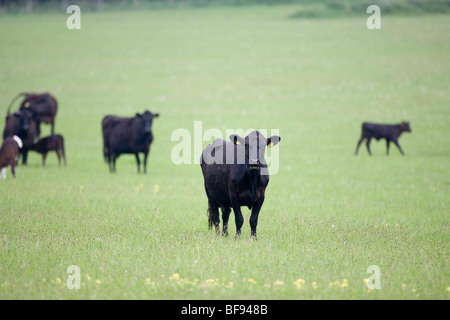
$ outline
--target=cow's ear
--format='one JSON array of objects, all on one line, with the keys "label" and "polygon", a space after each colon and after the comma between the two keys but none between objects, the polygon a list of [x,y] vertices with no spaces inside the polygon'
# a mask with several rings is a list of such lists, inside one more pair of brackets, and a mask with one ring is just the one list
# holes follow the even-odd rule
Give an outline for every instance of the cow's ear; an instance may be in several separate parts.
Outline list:
[{"label": "cow's ear", "polygon": [[159,117],[159,113],[155,113],[157,114],[153,114],[154,119],[155,118]]},{"label": "cow's ear", "polygon": [[139,113],[136,113],[136,117],[140,117],[139,118],[143,116]]},{"label": "cow's ear", "polygon": [[271,147],[276,145],[277,144],[281,141],[281,137],[277,136],[273,135],[275,136],[273,136],[267,139],[267,146]]},{"label": "cow's ear", "polygon": [[229,136],[229,138],[231,141],[232,142],[236,145],[243,145],[245,144],[245,140],[243,138],[236,134],[233,134]]}]

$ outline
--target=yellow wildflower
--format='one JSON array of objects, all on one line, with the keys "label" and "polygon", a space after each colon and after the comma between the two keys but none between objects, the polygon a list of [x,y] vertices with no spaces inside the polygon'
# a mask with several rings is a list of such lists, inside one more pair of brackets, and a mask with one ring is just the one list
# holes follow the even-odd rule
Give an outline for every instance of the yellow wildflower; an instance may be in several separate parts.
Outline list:
[{"label": "yellow wildflower", "polygon": [[169,279],[174,280],[178,280],[180,277],[181,276],[177,273],[173,273],[171,277],[169,277]]},{"label": "yellow wildflower", "polygon": [[302,286],[305,282],[305,280],[301,279],[297,279],[294,283],[295,286],[299,288],[303,287]]}]

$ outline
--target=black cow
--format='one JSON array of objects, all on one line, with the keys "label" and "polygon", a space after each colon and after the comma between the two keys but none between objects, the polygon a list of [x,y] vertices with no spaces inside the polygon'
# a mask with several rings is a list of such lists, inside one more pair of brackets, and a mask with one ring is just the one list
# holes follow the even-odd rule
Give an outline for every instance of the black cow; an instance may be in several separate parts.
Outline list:
[{"label": "black cow", "polygon": [[10,113],[10,109],[16,99],[20,97],[24,96],[24,98],[20,105],[19,111],[28,110],[33,114],[33,118],[37,125],[38,129],[38,135],[40,132],[40,123],[43,122],[51,125],[51,135],[55,134],[54,133],[55,118],[56,116],[58,106],[57,101],[54,96],[48,93],[21,93],[13,99],[8,108],[8,116]]},{"label": "black cow", "polygon": [[246,206],[252,210],[250,220],[251,234],[256,240],[256,231],[259,213],[265,198],[265,190],[269,181],[267,166],[264,156],[266,146],[274,146],[282,139],[276,135],[266,139],[259,131],[254,131],[244,138],[234,134],[230,136],[231,143],[218,138],[203,150],[201,158],[201,167],[204,178],[204,184],[208,202],[209,227],[215,226],[216,233],[220,234],[219,225],[220,227],[219,208],[221,208],[223,224],[223,234],[228,235],[228,220],[232,208],[235,213],[236,237],[240,236],[244,219],[241,210],[241,206]]},{"label": "black cow", "polygon": [[130,118],[126,118],[109,115],[104,117],[102,121],[103,144],[103,152],[105,160],[109,165],[110,172],[116,172],[116,160],[120,154],[135,154],[138,168],[138,172],[140,172],[140,165],[139,152],[144,153],[144,173],[146,173],[147,159],[150,150],[150,146],[153,140],[152,127],[152,122],[153,118],[160,117],[158,113],[154,114],[147,110],[142,114],[137,113],[135,117]]},{"label": "black cow", "polygon": [[3,133],[3,139],[16,135],[22,140],[23,146],[20,150],[22,157],[22,164],[26,165],[28,152],[32,146],[36,138],[39,134],[37,123],[33,120],[33,114],[28,110],[21,110],[9,115],[6,118],[6,124]]},{"label": "black cow", "polygon": [[362,125],[362,134],[360,139],[357,144],[355,155],[357,155],[360,145],[366,138],[366,144],[369,155],[371,155],[370,146],[370,142],[373,137],[377,140],[382,139],[386,139],[386,143],[387,149],[386,154],[389,155],[389,148],[391,140],[397,147],[400,151],[402,155],[405,155],[398,142],[399,136],[404,132],[411,132],[410,126],[410,122],[402,122],[399,124],[392,125],[388,124],[380,124],[364,122]]}]

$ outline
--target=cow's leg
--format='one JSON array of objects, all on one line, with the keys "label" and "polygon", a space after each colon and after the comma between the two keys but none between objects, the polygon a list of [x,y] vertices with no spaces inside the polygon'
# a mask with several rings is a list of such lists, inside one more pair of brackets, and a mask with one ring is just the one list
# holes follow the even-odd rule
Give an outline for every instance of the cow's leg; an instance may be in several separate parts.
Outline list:
[{"label": "cow's leg", "polygon": [[355,155],[359,154],[358,153],[359,148],[365,137],[363,135],[358,142],[357,145],[355,152]]},{"label": "cow's leg", "polygon": [[251,215],[250,220],[251,232],[251,236],[255,239],[257,238],[256,234],[256,230],[257,226],[259,213],[261,208],[264,201],[264,196],[260,197],[253,206]]},{"label": "cow's leg", "polygon": [[388,139],[386,139],[386,147],[387,147],[386,151],[386,155],[390,155],[389,154],[390,140]]},{"label": "cow's leg", "polygon": [[112,162],[113,158],[112,154],[108,153],[107,157],[109,169],[110,172],[113,172]]},{"label": "cow's leg", "polygon": [[114,153],[112,156],[112,172],[116,172],[116,161],[117,157]]},{"label": "cow's leg", "polygon": [[144,173],[146,173],[147,163],[148,156],[149,152],[149,151],[148,149],[145,153],[144,151],[144,165],[143,163],[144,167]]},{"label": "cow's leg", "polygon": [[42,155],[43,166],[45,166],[46,156],[47,158],[47,154],[45,151]]},{"label": "cow's leg", "polygon": [[366,145],[369,155],[372,155],[370,148],[370,144],[371,138],[369,138],[371,137],[367,138]]},{"label": "cow's leg", "polygon": [[58,163],[60,167],[61,165],[61,158],[60,149],[56,149],[56,153],[58,158]]},{"label": "cow's leg", "polygon": [[135,155],[137,163],[138,174],[139,172],[140,174],[140,161],[138,152],[136,152]]},{"label": "cow's leg", "polygon": [[3,167],[1,170],[1,175],[2,179],[6,179],[6,175],[7,167]]},{"label": "cow's leg", "polygon": [[67,165],[66,160],[65,151],[63,146],[60,150],[64,161],[64,165],[66,166]]},{"label": "cow's leg", "polygon": [[228,236],[228,226],[229,216],[231,212],[231,208],[227,207],[223,208],[221,208],[222,212],[222,216],[223,228],[222,234],[225,236]]},{"label": "cow's leg", "polygon": [[36,132],[36,137],[39,138],[40,136],[41,131],[40,130],[40,121],[36,121],[36,129],[37,127]]},{"label": "cow's leg", "polygon": [[27,163],[27,159],[28,151],[27,149],[23,149],[22,154],[22,165],[26,165]]},{"label": "cow's leg", "polygon": [[[13,178],[15,178],[15,163],[12,163],[11,166],[11,170]],[[5,170],[6,172],[6,167]]]},{"label": "cow's leg", "polygon": [[397,140],[393,140],[394,143],[397,147],[401,153],[403,156],[404,154],[404,153]]},{"label": "cow's leg", "polygon": [[243,217],[238,200],[237,198],[235,201],[232,201],[232,204],[235,217],[236,231],[236,238],[239,238],[241,234],[241,228],[243,224],[244,220]]},{"label": "cow's leg", "polygon": [[209,201],[208,208],[208,213],[209,215],[208,220],[210,229],[213,225],[215,228],[216,234],[219,235],[220,235],[220,224],[219,211],[219,207]]}]

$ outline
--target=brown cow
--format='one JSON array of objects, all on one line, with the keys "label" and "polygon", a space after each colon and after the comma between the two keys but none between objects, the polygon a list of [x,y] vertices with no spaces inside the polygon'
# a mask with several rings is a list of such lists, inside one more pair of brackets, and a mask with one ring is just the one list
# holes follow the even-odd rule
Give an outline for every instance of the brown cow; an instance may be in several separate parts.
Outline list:
[{"label": "brown cow", "polygon": [[43,122],[51,125],[51,134],[54,135],[54,127],[57,110],[58,105],[55,97],[48,93],[21,93],[13,99],[9,106],[7,115],[11,114],[10,113],[10,109],[13,104],[19,97],[24,96],[24,100],[21,102],[19,111],[28,110],[33,114],[33,120],[37,123],[38,129],[38,134],[40,131],[40,123]]},{"label": "brown cow", "polygon": [[52,135],[54,136],[49,136],[41,139],[29,149],[42,154],[43,166],[45,166],[45,162],[48,151],[55,151],[57,155],[59,165],[61,165],[61,156],[64,161],[64,165],[66,165],[66,160],[64,146],[64,138],[60,135]]}]

